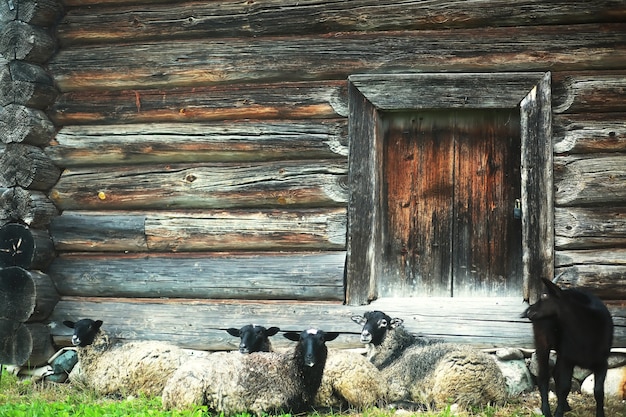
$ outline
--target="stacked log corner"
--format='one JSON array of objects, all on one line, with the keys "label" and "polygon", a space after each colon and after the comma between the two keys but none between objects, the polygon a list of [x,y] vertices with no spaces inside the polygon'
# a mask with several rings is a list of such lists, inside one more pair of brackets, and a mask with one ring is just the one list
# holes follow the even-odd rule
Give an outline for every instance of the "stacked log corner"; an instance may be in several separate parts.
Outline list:
[{"label": "stacked log corner", "polygon": [[21,366],[38,366],[46,363],[55,350],[47,320],[60,298],[51,278],[45,273],[54,256],[54,246],[48,230],[52,219],[59,212],[46,194],[59,178],[60,170],[43,151],[54,137],[56,128],[44,111],[54,102],[58,93],[52,78],[43,67],[57,48],[51,29],[61,15],[62,5],[55,0],[17,0],[10,2],[0,2],[0,338],[3,342],[0,348],[0,363]]}]

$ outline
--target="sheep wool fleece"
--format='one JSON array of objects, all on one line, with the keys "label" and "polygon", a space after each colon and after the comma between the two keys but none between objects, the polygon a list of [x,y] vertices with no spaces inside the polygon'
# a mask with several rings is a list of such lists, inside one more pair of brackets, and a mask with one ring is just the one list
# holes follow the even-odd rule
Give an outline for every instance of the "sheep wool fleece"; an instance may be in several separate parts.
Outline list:
[{"label": "sheep wool fleece", "polygon": [[190,359],[190,355],[182,349],[174,345],[162,342],[152,341],[146,341],[122,343],[111,343],[107,334],[100,330],[92,345],[78,348],[79,363],[70,375],[70,379],[73,383],[85,385],[104,395],[118,394],[125,395],[139,395],[156,396],[161,395],[165,383],[176,369]]}]

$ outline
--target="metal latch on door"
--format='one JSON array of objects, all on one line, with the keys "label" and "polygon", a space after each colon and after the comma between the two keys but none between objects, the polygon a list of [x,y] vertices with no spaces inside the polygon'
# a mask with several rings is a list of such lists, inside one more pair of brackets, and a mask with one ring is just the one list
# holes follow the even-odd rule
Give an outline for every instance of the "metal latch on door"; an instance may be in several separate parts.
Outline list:
[{"label": "metal latch on door", "polygon": [[521,219],[522,216],[521,201],[519,198],[515,200],[515,204],[514,208],[513,213],[515,219]]}]

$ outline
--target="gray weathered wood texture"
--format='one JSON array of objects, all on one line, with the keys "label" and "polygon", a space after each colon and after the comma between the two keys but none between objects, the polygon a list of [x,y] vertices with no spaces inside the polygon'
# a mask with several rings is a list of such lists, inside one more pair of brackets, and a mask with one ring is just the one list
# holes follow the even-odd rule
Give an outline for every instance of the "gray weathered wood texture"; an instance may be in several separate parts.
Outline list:
[{"label": "gray weathered wood texture", "polygon": [[[377,150],[349,145],[349,136],[377,129],[370,116],[376,109],[348,90],[348,76],[414,73],[551,73],[532,100],[551,106],[551,114],[539,113],[548,142],[526,149],[541,166],[528,166],[527,220],[546,225],[534,238],[539,244],[526,249],[544,261],[526,264],[529,293],[538,290],[538,275],[562,275],[562,283],[582,286],[608,299],[616,322],[616,345],[625,346],[626,249],[626,132],[626,1],[464,1],[289,1],[245,2],[222,0],[202,4],[190,1],[64,0],[64,15],[53,30],[60,47],[46,65],[60,94],[45,111],[59,133],[44,152],[62,171],[49,196],[63,213],[49,227],[60,257],[52,264],[50,277],[61,287],[61,299],[51,318],[53,323],[94,314],[121,338],[171,339],[188,348],[229,349],[236,345],[221,329],[252,321],[294,330],[310,324],[346,333],[336,345],[356,346],[358,327],[349,320],[350,313],[376,307],[404,318],[411,331],[487,346],[500,345],[531,346],[530,325],[519,318],[526,294],[504,299],[378,299],[369,306],[343,306],[344,292],[364,294],[359,303],[376,298],[375,278],[344,282],[345,258],[364,274],[379,255],[367,252],[368,259],[350,259],[350,245],[366,243],[375,229],[365,226],[347,237],[351,178],[378,169],[365,163],[348,167],[349,152],[367,154]],[[4,28],[0,52],[18,44],[17,54],[35,63],[46,61],[51,50],[47,34],[13,22]],[[507,99],[503,92],[484,86],[468,86],[461,96],[450,86],[447,96],[414,94],[414,99],[451,106],[489,106],[490,98]],[[368,93],[392,105],[407,92],[381,84]],[[348,132],[349,106],[360,106],[359,131]],[[59,325],[51,331],[58,342],[67,343],[68,330]],[[0,15],[15,19],[1,2]],[[515,95],[514,108],[528,94]],[[365,225],[373,213],[364,209]],[[27,39],[41,39],[31,46]]]}]

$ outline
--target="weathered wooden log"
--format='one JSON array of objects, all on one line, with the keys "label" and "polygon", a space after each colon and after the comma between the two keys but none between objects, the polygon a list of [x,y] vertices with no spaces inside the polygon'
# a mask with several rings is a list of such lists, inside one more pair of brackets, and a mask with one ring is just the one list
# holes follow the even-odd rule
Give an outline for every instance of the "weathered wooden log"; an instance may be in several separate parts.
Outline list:
[{"label": "weathered wooden log", "polygon": [[45,270],[55,256],[53,243],[47,231],[28,228],[27,226],[17,223],[9,223],[0,227],[0,267],[4,267],[17,266],[26,269],[36,269]]},{"label": "weathered wooden log", "polygon": [[0,186],[7,187],[19,186],[30,190],[45,191],[52,187],[57,181],[60,175],[60,170],[40,148],[35,146],[17,143],[10,143],[6,145],[4,152],[0,157]]},{"label": "weathered wooden log", "polygon": [[[87,91],[61,94],[49,110],[49,117],[59,125],[94,123],[151,122],[203,121],[250,118],[254,119],[311,117],[324,118],[347,116],[347,98],[345,82],[314,82],[310,83],[290,83],[224,86],[147,90],[132,90],[99,92]],[[571,106],[579,111],[597,112],[599,107],[591,106],[588,95],[604,99],[603,108],[620,108],[625,100],[617,89],[603,96],[603,85],[597,82],[587,85],[585,89],[568,89],[565,85],[561,87],[557,79],[554,89],[566,92]],[[620,72],[605,72],[603,77],[616,85],[625,76]],[[482,98],[485,92],[477,89],[474,93]],[[560,82],[567,83],[565,76],[559,76]],[[590,117],[599,118],[601,114],[590,113]],[[559,117],[564,116],[556,116],[555,121],[558,130]],[[447,97],[441,97],[438,101],[445,101]],[[563,92],[561,100],[566,100]],[[569,125],[572,130],[577,125]]]},{"label": "weathered wooden log", "polygon": [[21,366],[25,364],[30,356],[32,351],[32,337],[29,331],[23,323],[10,319],[0,318],[0,339],[4,342],[0,344],[0,363]]},{"label": "weathered wooden log", "polygon": [[215,211],[189,212],[80,212],[66,211],[52,221],[49,231],[58,251],[118,251],[134,252],[157,251],[176,251],[279,250],[345,250],[346,213],[344,208],[322,208],[303,210]]},{"label": "weathered wooden log", "polygon": [[585,289],[607,300],[626,300],[626,249],[612,249],[607,250],[562,251],[558,253],[555,269],[559,284],[566,286],[572,286]]},{"label": "weathered wooden log", "polygon": [[626,152],[626,117],[615,113],[601,114],[591,114],[587,113],[575,115],[558,115],[553,118],[554,153],[577,153]]},{"label": "weathered wooden log", "polygon": [[58,251],[64,251],[91,252],[95,251],[104,252],[144,252],[148,250],[145,227],[146,218],[147,214],[138,212],[80,212],[64,211],[61,215],[55,218],[50,225],[50,234]]},{"label": "weathered wooden log", "polygon": [[8,319],[19,322],[24,322],[28,320],[34,312],[35,306],[36,290],[34,281],[28,271],[19,267],[2,267],[0,271],[0,318]]},{"label": "weathered wooden log", "polygon": [[52,280],[49,275],[40,271],[32,270],[27,271],[35,285],[34,310],[27,322],[40,322],[44,321],[49,317],[60,298],[56,288]]},{"label": "weathered wooden log", "polygon": [[561,206],[622,204],[626,199],[626,155],[620,154],[609,154],[605,156],[589,155],[558,156],[554,158],[554,169],[555,203]]},{"label": "weathered wooden log", "polygon": [[65,171],[50,194],[51,198],[60,209],[170,209],[175,208],[188,209],[288,207],[342,207],[346,201],[346,191],[345,176],[347,172],[346,162],[334,160],[312,161],[283,161],[263,163],[209,164],[126,167],[85,168]]},{"label": "weathered wooden log", "polygon": [[54,136],[55,132],[55,127],[43,111],[17,104],[10,104],[0,108],[0,139],[5,143],[21,143],[33,145],[47,145]]},{"label": "weathered wooden log", "polygon": [[0,339],[3,343],[0,344],[0,363],[21,366],[37,367],[43,365],[55,352],[49,327],[41,323],[25,324],[9,319],[0,318]]},{"label": "weathered wooden log", "polygon": [[50,199],[42,192],[27,190],[20,187],[13,187],[9,188],[0,188],[0,225],[10,222],[22,222],[34,229],[46,228],[54,217],[58,215],[58,211]]},{"label": "weathered wooden log", "polygon": [[626,74],[622,73],[620,77],[613,74],[605,74],[597,73],[555,75],[555,83],[553,109],[555,113],[602,112],[621,112],[626,111]]},{"label": "weathered wooden log", "polygon": [[47,275],[39,271],[28,271],[19,267],[8,267],[4,268],[0,268],[0,300],[4,301],[0,305],[0,317],[6,318],[22,322],[31,322],[42,321],[49,317],[59,299],[59,296],[51,278]]},{"label": "weathered wooden log", "polygon": [[605,248],[614,248],[626,246],[626,213],[623,207],[556,207],[555,212],[555,248],[560,249],[582,249]]},{"label": "weathered wooden log", "polygon": [[4,23],[17,20],[34,25],[48,27],[57,21],[62,12],[62,6],[60,1],[56,0],[14,0],[8,1],[0,2],[0,22]]},{"label": "weathered wooden log", "polygon": [[[352,315],[375,309],[386,311],[394,317],[403,317],[409,331],[453,342],[467,343],[485,347],[502,346],[533,347],[531,322],[518,318],[525,307],[520,298],[398,298],[378,300],[367,306],[347,306],[339,303],[301,302],[259,302],[203,300],[133,299],[64,297],[57,305],[51,319],[53,323],[89,317],[103,320],[105,329],[114,335],[127,340],[168,340],[186,348],[205,350],[236,349],[237,342],[222,329],[253,323],[280,327],[284,331],[299,330],[312,326],[329,331],[337,331],[344,334],[328,346],[362,348],[358,335],[361,329],[349,319]],[[69,344],[71,330],[59,325],[52,328],[54,340],[59,344]],[[616,342],[625,342],[624,331],[616,331]],[[275,338],[272,343],[278,347],[286,345],[280,338]]]},{"label": "weathered wooden log", "polygon": [[53,103],[58,93],[53,84],[53,80],[41,66],[23,61],[15,60],[3,66],[0,66],[0,106],[5,106],[9,104],[18,104],[37,109],[44,109],[48,106]]},{"label": "weathered wooden log", "polygon": [[156,295],[169,298],[230,299],[257,300],[261,299],[288,300],[318,300],[343,301],[343,269],[346,252],[294,253],[290,254],[274,253],[238,253],[204,253],[200,255],[181,254],[141,255],[120,255],[113,257],[109,255],[70,255],[58,257],[50,266],[49,273],[61,295],[109,297],[152,297]]},{"label": "weathered wooden log", "polygon": [[345,208],[336,209],[288,211],[241,212],[203,213],[199,215],[164,215],[147,216],[145,224],[148,247],[151,251],[191,251],[216,250],[345,250],[346,212]]},{"label": "weathered wooden log", "polygon": [[[626,59],[625,24],[619,23],[600,24],[462,29],[447,31],[408,31],[376,33],[339,33],[334,36],[274,37],[247,39],[231,39],[227,42],[218,43],[211,39],[171,41],[166,38],[152,42],[64,48],[49,61],[48,67],[61,91],[90,90],[117,90],[141,88],[170,88],[183,86],[254,82],[342,79],[353,73],[394,71],[398,68],[412,68],[424,71],[494,71],[529,71],[549,68],[553,71],[622,68]],[[494,44],[503,45],[502,39],[509,40],[503,48],[493,48]]]},{"label": "weathered wooden log", "polygon": [[[70,10],[59,25],[57,35],[62,44],[91,43],[105,42],[110,43],[155,39],[160,37],[201,39],[223,37],[250,37],[268,35],[290,35],[294,33],[350,32],[392,30],[402,26],[405,30],[416,29],[491,26],[519,26],[561,23],[565,21],[577,23],[626,20],[626,9],[623,4],[604,1],[590,3],[583,1],[563,1],[547,3],[539,1],[519,1],[493,0],[489,2],[465,1],[450,7],[445,1],[415,2],[403,2],[372,0],[353,0],[348,3],[323,1],[317,2],[295,2],[286,7],[280,1],[244,2],[178,3],[175,8],[168,4],[162,5],[151,3],[149,10],[144,7],[117,1],[107,1],[103,3],[119,3],[117,7],[101,8],[95,13],[92,7],[77,7]],[[83,6],[89,3],[79,2]]]},{"label": "weathered wooden log", "polygon": [[48,325],[41,323],[28,323],[23,326],[30,332],[30,337],[32,341],[32,347],[28,359],[22,364],[31,367],[43,366],[53,356],[56,351],[52,338],[50,329]]},{"label": "weathered wooden log", "polygon": [[107,91],[98,92],[90,91],[61,94],[47,113],[57,125],[99,123],[187,122],[214,121],[233,119],[275,119],[334,118],[347,115],[347,98],[345,94],[346,81],[264,84],[179,88],[172,89]]},{"label": "weathered wooden log", "polygon": [[0,54],[10,60],[23,60],[34,63],[45,63],[54,54],[56,46],[54,38],[45,29],[18,20],[14,20],[4,24],[0,34]]},{"label": "weathered wooden log", "polygon": [[90,165],[203,162],[256,161],[284,159],[311,159],[344,158],[347,154],[347,125],[345,120],[313,120],[293,122],[248,122],[204,124],[198,123],[68,126],[61,129],[55,137],[55,143],[44,150],[58,166],[67,167]]}]

